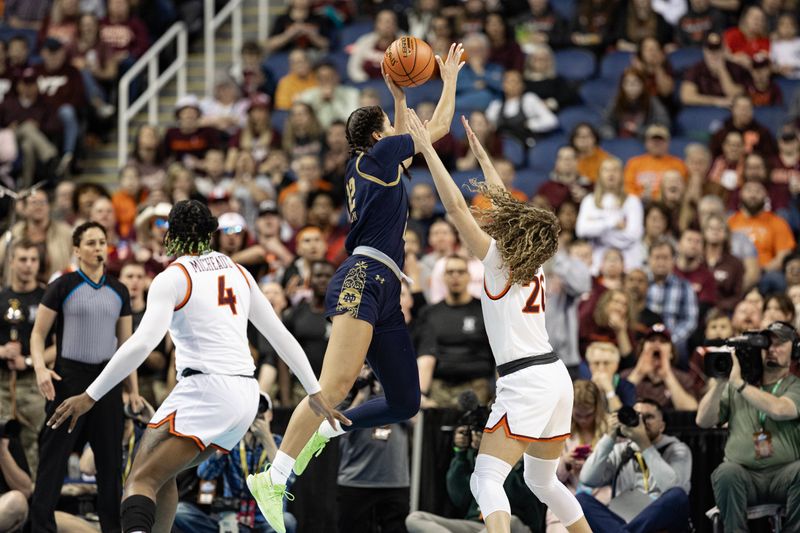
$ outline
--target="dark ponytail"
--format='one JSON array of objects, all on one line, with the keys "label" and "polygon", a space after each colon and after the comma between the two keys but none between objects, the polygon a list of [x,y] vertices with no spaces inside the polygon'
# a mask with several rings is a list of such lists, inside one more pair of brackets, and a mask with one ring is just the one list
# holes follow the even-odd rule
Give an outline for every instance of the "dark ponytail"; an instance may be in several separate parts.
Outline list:
[{"label": "dark ponytail", "polygon": [[207,206],[196,200],[183,200],[174,205],[169,215],[168,221],[169,225],[165,239],[165,244],[169,255],[176,256],[191,254],[201,254],[211,251],[210,241],[212,234],[218,229],[218,221],[211,213]]},{"label": "dark ponytail", "polygon": [[[369,106],[359,108],[352,112],[347,121],[346,126],[346,136],[349,146],[349,157],[353,158],[357,156],[359,152],[364,153],[368,151],[375,143],[373,132],[383,132],[384,112],[380,106]],[[404,174],[410,181],[411,176],[404,164],[400,163]]]}]

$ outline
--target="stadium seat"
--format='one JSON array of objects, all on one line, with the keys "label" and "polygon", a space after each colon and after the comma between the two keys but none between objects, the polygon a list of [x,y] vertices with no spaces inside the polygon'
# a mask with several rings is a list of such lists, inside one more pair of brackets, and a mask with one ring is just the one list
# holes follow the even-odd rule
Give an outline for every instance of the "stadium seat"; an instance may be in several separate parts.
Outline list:
[{"label": "stadium seat", "polygon": [[272,73],[276,81],[277,82],[289,72],[289,54],[287,53],[278,52],[270,55],[264,62],[264,66]]},{"label": "stadium seat", "polygon": [[512,137],[504,136],[503,135],[502,140],[503,156],[513,164],[515,168],[522,168],[525,164],[525,146],[517,139]]},{"label": "stadium seat", "polygon": [[766,127],[775,135],[786,122],[791,122],[791,118],[788,115],[788,110],[782,106],[766,106],[762,107],[754,107],[754,119]]},{"label": "stadium seat", "polygon": [[775,80],[782,92],[784,104],[788,107],[790,105],[795,94],[800,88],[800,79],[790,79],[781,77],[777,77]]},{"label": "stadium seat", "polygon": [[349,59],[349,55],[343,52],[333,52],[327,55],[325,59],[335,65],[336,69],[340,76],[342,83],[348,83],[349,79],[347,73],[347,66]]},{"label": "stadium seat", "polygon": [[361,36],[372,31],[374,27],[374,21],[363,21],[361,22],[357,22],[344,26],[341,30],[339,36],[339,44],[341,49],[345,49],[349,45],[355,42]]},{"label": "stadium seat", "polygon": [[622,160],[623,162],[627,162],[631,158],[642,154],[645,152],[644,145],[637,139],[632,139],[616,138],[602,141],[601,145],[603,149]]},{"label": "stadium seat", "polygon": [[572,106],[565,109],[558,114],[559,123],[563,132],[569,135],[576,125],[583,122],[587,122],[596,128],[600,127],[603,121],[602,116],[594,109],[588,106]]},{"label": "stadium seat", "polygon": [[685,137],[704,142],[708,140],[711,134],[721,127],[722,123],[730,116],[730,112],[726,109],[714,107],[700,106],[686,106],[679,113],[676,120],[676,125],[677,133]]},{"label": "stadium seat", "polygon": [[596,68],[595,56],[591,53],[585,50],[576,48],[558,51],[555,54],[555,64],[557,73],[568,80],[577,81],[583,81],[588,79],[594,75]]},{"label": "stadium seat", "polygon": [[690,47],[688,48],[680,48],[676,50],[668,55],[668,62],[676,73],[682,73],[703,59],[702,49]]},{"label": "stadium seat", "polygon": [[580,86],[579,93],[584,103],[591,107],[597,112],[602,112],[610,104],[616,93],[617,87],[617,82],[607,79],[600,78],[586,81]]},{"label": "stadium seat", "polygon": [[450,130],[450,134],[454,136],[457,140],[464,140],[466,137],[466,133],[464,129],[463,125],[461,121],[461,115],[465,116],[469,119],[470,111],[467,110],[456,109],[454,114],[454,118],[451,124]]},{"label": "stadium seat", "polygon": [[374,79],[355,84],[358,89],[362,91],[367,88],[373,88],[377,90],[380,98],[380,104],[387,113],[391,111],[390,115],[393,114],[394,105],[393,104],[393,98],[386,85],[383,79]]},{"label": "stadium seat", "polygon": [[554,0],[550,2],[555,12],[565,19],[568,20],[572,20],[575,15],[577,2],[574,0]]},{"label": "stadium seat", "polygon": [[432,79],[418,87],[406,88],[407,105],[412,108],[426,101],[436,104],[439,100],[442,90],[442,81],[439,79]]},{"label": "stadium seat", "polygon": [[543,139],[536,143],[528,152],[528,168],[548,172],[553,169],[558,149],[568,144],[568,140],[566,136],[560,135],[555,135]]},{"label": "stadium seat", "polygon": [[618,81],[625,69],[629,67],[634,54],[630,52],[618,51],[614,51],[605,55],[601,63],[601,78],[615,81]]},{"label": "stadium seat", "polygon": [[695,142],[697,142],[689,138],[679,136],[677,137],[673,137],[670,141],[669,152],[670,154],[683,159],[686,147],[690,144]]},{"label": "stadium seat", "polygon": [[519,169],[516,173],[513,186],[526,194],[529,198],[533,196],[541,185],[546,182],[549,176],[549,171],[533,169]]}]

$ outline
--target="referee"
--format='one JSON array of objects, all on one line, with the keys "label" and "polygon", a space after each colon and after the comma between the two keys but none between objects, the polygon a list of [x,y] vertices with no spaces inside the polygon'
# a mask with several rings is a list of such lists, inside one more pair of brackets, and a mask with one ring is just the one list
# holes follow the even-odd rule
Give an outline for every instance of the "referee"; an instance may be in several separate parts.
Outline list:
[{"label": "referee", "polygon": [[[31,353],[39,390],[47,398],[46,410],[48,419],[62,401],[85,390],[100,373],[117,348],[132,334],[132,315],[128,290],[117,280],[104,274],[107,246],[105,229],[97,222],[88,222],[76,227],[72,237],[74,254],[78,259],[79,270],[63,275],[48,286],[38,310],[31,338]],[[57,532],[54,512],[58,502],[69,457],[79,443],[88,441],[94,453],[97,468],[98,512],[103,533],[116,533],[120,531],[120,511],[122,468],[123,404],[122,384],[101,399],[87,415],[79,419],[74,431],[70,434],[66,424],[54,429],[44,426],[39,437],[39,461],[36,485],[32,499],[30,515],[33,533]],[[57,352],[54,370],[47,369],[44,360],[45,337],[54,323],[56,327]],[[126,380],[132,401],[138,409],[138,389],[135,372]]]}]

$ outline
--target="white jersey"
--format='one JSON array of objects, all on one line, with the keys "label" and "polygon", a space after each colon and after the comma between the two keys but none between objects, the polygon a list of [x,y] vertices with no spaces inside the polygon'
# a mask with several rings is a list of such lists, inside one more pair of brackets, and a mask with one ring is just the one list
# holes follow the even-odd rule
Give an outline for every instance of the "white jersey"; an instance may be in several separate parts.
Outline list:
[{"label": "white jersey", "polygon": [[504,266],[493,238],[483,262],[485,267],[484,280],[484,290],[481,296],[482,309],[487,334],[497,365],[526,357],[546,354],[552,352],[545,326],[545,277],[543,271],[539,270],[534,281],[525,286],[509,284],[508,270]]},{"label": "white jersey", "polygon": [[250,281],[241,267],[226,255],[216,252],[198,256],[182,256],[170,265],[162,275],[167,275],[184,290],[182,299],[175,307],[169,331],[176,348],[176,366],[178,377],[186,367],[208,374],[237,375],[253,375],[255,368],[249,347],[247,332],[251,301]]}]

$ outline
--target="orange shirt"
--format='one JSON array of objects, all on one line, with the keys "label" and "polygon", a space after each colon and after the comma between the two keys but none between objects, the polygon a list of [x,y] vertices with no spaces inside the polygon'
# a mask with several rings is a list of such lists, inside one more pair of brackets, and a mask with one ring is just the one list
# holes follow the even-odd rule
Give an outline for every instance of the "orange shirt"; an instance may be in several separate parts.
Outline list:
[{"label": "orange shirt", "polygon": [[301,78],[295,74],[290,73],[279,80],[275,94],[275,109],[280,110],[289,110],[295,97],[302,92],[307,89],[313,88],[319,86],[314,72],[305,78]]},{"label": "orange shirt", "polygon": [[137,200],[124,191],[119,190],[113,194],[111,199],[115,214],[118,226],[118,231],[121,238],[128,238],[132,230],[137,213]]},{"label": "orange shirt", "polygon": [[608,152],[598,147],[591,155],[587,156],[579,157],[577,166],[579,175],[585,176],[593,183],[595,183],[599,174],[599,168],[603,161],[612,157]]},{"label": "orange shirt", "polygon": [[796,244],[793,234],[787,222],[773,212],[765,211],[754,216],[750,216],[741,210],[730,217],[728,224],[731,230],[745,233],[755,245],[758,255],[759,265],[763,267],[772,261],[778,253],[794,249]]},{"label": "orange shirt", "polygon": [[[289,195],[299,191],[299,186],[297,182],[294,182],[285,187],[279,194],[278,199],[278,204],[281,205]],[[332,191],[332,185],[328,182],[320,179],[315,182],[312,187],[312,191],[320,190],[325,191]]]},{"label": "orange shirt", "polygon": [[[471,205],[480,209],[490,209],[492,206],[490,201],[484,195],[479,193],[473,197]],[[524,192],[517,189],[512,188],[510,192],[513,197],[522,202],[527,202],[528,199]]]},{"label": "orange shirt", "polygon": [[671,170],[677,171],[686,179],[688,175],[688,169],[681,159],[668,154],[660,157],[655,157],[648,154],[643,154],[632,158],[626,163],[624,174],[626,193],[631,194],[646,200],[652,199],[656,200],[660,199],[660,186],[664,173]]}]

